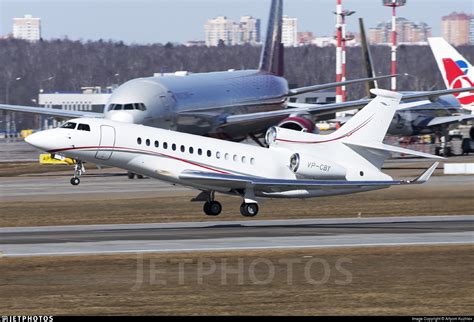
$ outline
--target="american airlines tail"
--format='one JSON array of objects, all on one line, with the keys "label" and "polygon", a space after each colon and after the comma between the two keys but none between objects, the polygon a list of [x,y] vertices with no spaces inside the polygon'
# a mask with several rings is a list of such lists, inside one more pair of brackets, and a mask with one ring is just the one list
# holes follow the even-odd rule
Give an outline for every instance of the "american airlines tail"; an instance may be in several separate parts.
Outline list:
[{"label": "american airlines tail", "polygon": [[[453,47],[445,40],[440,37],[435,37],[431,38],[428,38],[429,43],[446,86],[449,89],[472,87],[474,86],[474,70],[471,64]],[[468,109],[474,112],[474,93],[470,92],[464,92],[466,93],[455,94],[458,100],[461,104],[463,108]]]},{"label": "american airlines tail", "polygon": [[283,44],[281,43],[282,37],[282,24],[283,4],[283,0],[272,0],[265,41],[262,49],[259,67],[260,70],[272,73],[278,76],[283,76],[284,72],[283,57],[284,53]]}]

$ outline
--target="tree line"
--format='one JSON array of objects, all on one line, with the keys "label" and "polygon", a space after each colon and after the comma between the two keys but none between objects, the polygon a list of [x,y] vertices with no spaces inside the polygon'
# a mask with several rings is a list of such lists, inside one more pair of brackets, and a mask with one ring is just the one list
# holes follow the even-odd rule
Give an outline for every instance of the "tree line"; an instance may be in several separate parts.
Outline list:
[{"label": "tree line", "polygon": [[[113,84],[120,84],[132,78],[151,76],[155,73],[163,73],[184,70],[195,73],[236,69],[255,69],[258,65],[261,48],[251,45],[207,47],[189,47],[171,44],[129,45],[119,42],[99,40],[86,42],[61,39],[31,43],[21,40],[4,39],[0,41],[0,102],[23,105],[34,105],[40,89],[49,92],[57,91],[64,92],[79,91],[82,86],[109,86]],[[285,76],[290,84],[297,86],[304,86],[335,81],[335,47],[328,47],[305,46],[285,49]],[[398,50],[398,73],[411,75],[399,78],[398,87],[399,91],[443,89],[444,85],[429,46],[400,46]],[[347,79],[366,77],[360,47],[349,47],[347,54]],[[375,69],[381,74],[390,74],[390,48],[386,46],[371,46]],[[365,95],[363,85],[348,86],[348,99],[358,99]],[[465,46],[457,48],[469,61],[474,62],[474,46]],[[20,119],[23,127],[27,127],[31,121],[31,117],[24,115]],[[389,81],[384,81],[381,85],[385,88],[389,88]]]}]

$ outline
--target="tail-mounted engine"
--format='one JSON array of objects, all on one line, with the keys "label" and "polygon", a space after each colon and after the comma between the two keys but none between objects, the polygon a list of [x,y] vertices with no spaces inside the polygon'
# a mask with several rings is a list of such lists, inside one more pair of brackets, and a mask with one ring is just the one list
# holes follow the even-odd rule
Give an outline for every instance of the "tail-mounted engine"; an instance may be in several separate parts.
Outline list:
[{"label": "tail-mounted engine", "polygon": [[338,164],[303,154],[295,153],[290,158],[290,168],[293,172],[299,176],[306,178],[315,179],[345,179],[346,173],[346,169]]}]

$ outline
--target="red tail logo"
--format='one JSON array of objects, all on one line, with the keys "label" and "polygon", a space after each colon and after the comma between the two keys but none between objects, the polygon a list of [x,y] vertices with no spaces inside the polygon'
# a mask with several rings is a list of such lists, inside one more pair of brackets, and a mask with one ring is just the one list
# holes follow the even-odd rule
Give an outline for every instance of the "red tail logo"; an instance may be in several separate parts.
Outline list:
[{"label": "red tail logo", "polygon": [[[453,89],[469,87],[473,87],[474,83],[470,80],[468,76],[464,74],[457,64],[453,60],[449,58],[444,58],[443,62],[446,73],[446,77],[450,88]],[[464,106],[474,106],[474,93],[470,92],[463,93],[454,94],[460,103]]]}]

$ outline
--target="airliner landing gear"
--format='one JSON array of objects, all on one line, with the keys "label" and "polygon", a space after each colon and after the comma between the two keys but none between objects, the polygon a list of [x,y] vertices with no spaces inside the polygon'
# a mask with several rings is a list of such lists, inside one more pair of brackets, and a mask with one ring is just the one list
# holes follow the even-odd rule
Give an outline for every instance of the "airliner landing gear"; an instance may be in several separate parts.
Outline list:
[{"label": "airliner landing gear", "polygon": [[222,210],[222,204],[217,201],[208,201],[204,203],[204,205],[203,209],[206,215],[211,216],[216,216],[220,214]]},{"label": "airliner landing gear", "polygon": [[253,217],[257,215],[259,210],[258,204],[256,203],[245,203],[245,202],[241,204],[240,209],[241,214],[246,217]]},{"label": "airliner landing gear", "polygon": [[74,169],[74,176],[71,178],[70,183],[75,186],[79,185],[80,184],[80,180],[79,178],[85,171],[82,161],[78,160],[76,160],[76,163]]}]

